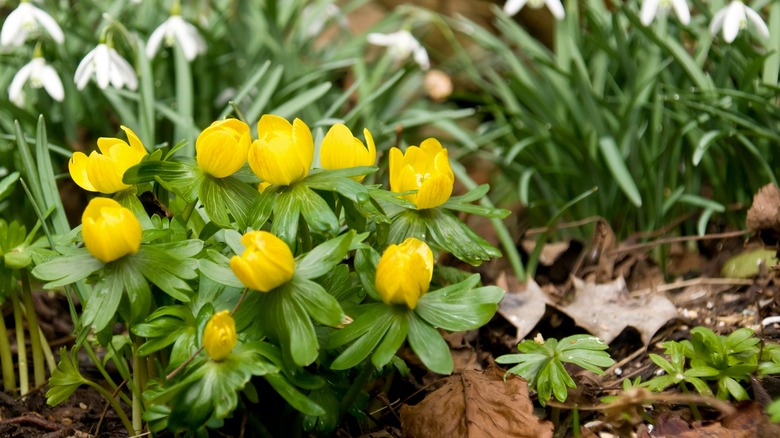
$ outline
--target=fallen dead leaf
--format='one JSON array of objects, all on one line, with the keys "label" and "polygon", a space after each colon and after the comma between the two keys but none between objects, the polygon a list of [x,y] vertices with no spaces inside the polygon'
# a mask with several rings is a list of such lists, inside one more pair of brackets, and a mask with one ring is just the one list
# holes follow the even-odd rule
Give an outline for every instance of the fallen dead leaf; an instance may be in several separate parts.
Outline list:
[{"label": "fallen dead leaf", "polygon": [[533,279],[529,279],[525,284],[521,284],[514,277],[502,272],[497,281],[497,285],[507,291],[499,305],[498,313],[517,329],[515,344],[526,337],[534,328],[544,315],[546,310],[547,296]]},{"label": "fallen dead leaf", "polygon": [[663,414],[656,418],[656,429],[652,436],[691,438],[728,438],[775,437],[780,436],[780,426],[769,422],[760,405],[754,402],[748,402],[739,405],[735,413],[726,417],[719,422],[703,425],[696,422],[689,424],[677,415],[672,413]]},{"label": "fallen dead leaf", "polygon": [[620,277],[614,281],[602,284],[595,284],[574,278],[575,297],[573,302],[567,305],[551,304],[573,319],[576,324],[609,343],[613,340],[627,327],[633,327],[638,331],[645,345],[649,343],[653,335],[665,324],[678,316],[677,310],[673,303],[662,294],[655,294],[651,293],[638,298],[630,297],[624,279]]},{"label": "fallen dead leaf", "polygon": [[770,183],[763,187],[754,195],[753,202],[747,213],[746,220],[746,225],[751,231],[770,230],[780,231],[780,223],[777,218],[780,218],[780,189],[775,185]]},{"label": "fallen dead leaf", "polygon": [[440,388],[426,396],[424,400],[415,406],[403,405],[400,410],[401,423],[405,436],[414,438],[461,437],[477,438],[508,437],[552,437],[553,425],[534,416],[533,405],[528,396],[528,388],[525,379],[509,374],[504,381],[504,372],[496,367],[491,367],[484,372],[468,371],[448,378]]}]

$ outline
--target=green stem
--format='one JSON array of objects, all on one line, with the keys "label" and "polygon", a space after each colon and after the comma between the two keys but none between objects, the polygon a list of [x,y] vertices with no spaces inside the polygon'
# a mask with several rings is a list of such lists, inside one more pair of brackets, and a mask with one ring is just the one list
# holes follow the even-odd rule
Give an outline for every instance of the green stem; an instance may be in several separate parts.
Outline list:
[{"label": "green stem", "polygon": [[55,369],[57,364],[52,351],[45,336],[39,325],[38,332],[39,336],[44,357],[48,368],[50,373]]},{"label": "green stem", "polygon": [[574,438],[580,438],[580,429],[579,412],[577,407],[576,404],[572,411],[572,431]]},{"label": "green stem", "polygon": [[13,359],[4,318],[0,317],[0,362],[2,365],[2,369],[4,390],[7,392],[12,391],[16,389],[15,372],[13,364]]},{"label": "green stem", "polygon": [[196,204],[196,202],[192,202],[187,204],[181,214],[181,217],[184,223],[182,224],[186,227],[193,212],[195,208]]},{"label": "green stem", "polygon": [[137,352],[142,342],[140,338],[133,339],[133,371],[132,380],[133,384],[132,389],[132,424],[137,435],[143,433],[143,425],[142,416],[144,409],[142,402],[142,394],[145,386],[147,373],[145,359],[138,356]]},{"label": "green stem", "polygon": [[29,383],[28,366],[26,354],[26,344],[24,336],[24,330],[22,318],[23,312],[17,293],[12,292],[11,295],[14,314],[15,326],[16,330],[18,363],[20,382],[19,381],[20,395],[25,396],[29,391]]},{"label": "green stem", "polygon": [[366,360],[363,367],[355,381],[354,381],[346,394],[340,403],[339,410],[340,417],[343,417],[355,400],[366,383],[373,373],[375,368],[374,367],[370,360]]},{"label": "green stem", "polygon": [[[526,271],[514,241],[506,226],[502,220],[497,218],[491,218],[490,220],[497,234],[499,240],[506,256],[518,280],[522,282],[526,281]],[[451,166],[454,173],[458,179],[468,190],[472,190],[478,187],[477,183],[471,179],[463,166],[456,162]],[[494,208],[494,205],[486,195],[480,200],[480,204],[489,208]]]},{"label": "green stem", "polygon": [[107,400],[120,418],[129,435],[133,436],[134,427],[127,415],[123,410],[118,400],[106,389],[94,382],[85,379],[84,383],[96,390]]},{"label": "green stem", "polygon": [[22,289],[22,299],[25,307],[32,353],[34,377],[35,387],[42,387],[46,382],[45,367],[38,322],[37,321],[37,316],[32,298],[32,293],[30,285],[29,277],[25,269],[20,270]]},{"label": "green stem", "polygon": [[[97,357],[95,353],[87,341],[82,344],[86,353],[90,358],[96,368],[97,368],[101,375],[113,390],[117,390],[118,386],[111,377],[106,370],[102,363]],[[120,397],[128,404],[132,404],[130,399],[125,393],[120,393]],[[117,368],[120,368],[119,361],[121,360],[115,357],[115,363],[117,363]]]}]

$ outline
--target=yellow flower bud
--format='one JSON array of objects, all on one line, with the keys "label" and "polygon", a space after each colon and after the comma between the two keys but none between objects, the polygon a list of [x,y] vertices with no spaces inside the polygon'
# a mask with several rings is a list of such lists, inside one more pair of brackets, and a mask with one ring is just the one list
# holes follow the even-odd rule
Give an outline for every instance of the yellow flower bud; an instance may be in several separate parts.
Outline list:
[{"label": "yellow flower bud", "polygon": [[410,236],[401,244],[388,246],[379,261],[376,271],[375,284],[377,291],[384,302],[388,304],[405,304],[411,309],[415,308],[420,297],[428,291],[433,271],[433,253],[426,243]]},{"label": "yellow flower bud", "polygon": [[247,124],[237,119],[227,119],[214,122],[199,135],[196,141],[196,157],[198,165],[205,173],[217,178],[222,178],[232,175],[242,167],[246,161],[251,139],[250,129]]},{"label": "yellow flower bud", "polygon": [[313,140],[310,129],[302,120],[296,118],[292,124],[280,117],[272,115],[263,115],[258,123],[258,139],[253,142],[249,151],[248,158],[250,166],[255,174],[263,181],[276,185],[289,185],[301,180],[307,176],[313,160],[314,148]]},{"label": "yellow flower bud", "polygon": [[130,210],[122,206],[112,199],[99,197],[90,201],[82,216],[82,238],[87,249],[94,257],[106,263],[116,260],[128,254],[138,252],[142,237],[142,231],[140,223]]},{"label": "yellow flower bud", "polygon": [[448,160],[447,149],[443,148],[437,139],[429,138],[421,143],[420,147],[412,146],[407,149],[405,155],[396,147],[390,149],[389,166],[389,176],[391,191],[396,192],[418,190],[416,194],[404,195],[403,198],[415,204],[417,209],[421,210],[436,207],[447,201],[452,193],[454,181],[454,176]]},{"label": "yellow flower bud", "polygon": [[142,158],[146,156],[147,152],[140,140],[133,131],[125,126],[121,126],[128,138],[129,144],[121,139],[103,137],[98,139],[97,143],[100,153],[94,151],[88,156],[81,152],[75,152],[69,162],[69,169],[72,179],[85,190],[110,194],[127,189],[131,186],[124,184],[122,178],[126,170],[140,162]]},{"label": "yellow flower bud", "polygon": [[206,324],[203,335],[203,345],[209,357],[215,361],[221,361],[228,357],[237,344],[237,336],[235,322],[227,309],[214,314]]},{"label": "yellow flower bud", "polygon": [[[342,124],[335,124],[328,132],[323,139],[320,151],[320,160],[322,168],[334,170],[362,166],[374,166],[376,159],[376,148],[373,138],[368,129],[364,129],[364,135],[366,139],[367,147],[358,138],[354,137],[349,128]],[[357,181],[362,181],[364,176],[352,177]]]},{"label": "yellow flower bud", "polygon": [[231,269],[239,280],[250,289],[263,292],[267,292],[289,281],[294,274],[295,262],[292,252],[285,242],[269,232],[263,231],[250,231],[243,236],[241,242],[246,248],[241,256],[233,256],[230,262]]}]

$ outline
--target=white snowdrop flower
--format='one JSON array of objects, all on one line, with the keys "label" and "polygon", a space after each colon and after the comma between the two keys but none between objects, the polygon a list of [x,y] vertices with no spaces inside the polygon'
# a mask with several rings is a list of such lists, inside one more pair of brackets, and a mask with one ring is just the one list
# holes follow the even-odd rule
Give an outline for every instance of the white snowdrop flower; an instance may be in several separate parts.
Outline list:
[{"label": "white snowdrop flower", "polygon": [[137,89],[138,83],[135,71],[132,66],[111,47],[108,47],[105,43],[101,43],[86,55],[79,64],[74,76],[74,81],[79,90],[85,88],[90,79],[94,75],[98,87],[105,90],[109,84],[118,89],[127,86],[128,89],[133,90]]},{"label": "white snowdrop flower", "polygon": [[149,38],[146,48],[147,57],[151,59],[155,56],[163,41],[166,46],[173,46],[177,40],[187,61],[192,61],[200,54],[205,53],[206,49],[206,45],[205,41],[199,33],[196,27],[186,21],[179,15],[176,14],[171,16],[153,31]]},{"label": "white snowdrop flower", "polygon": [[424,70],[430,69],[430,62],[426,49],[416,40],[412,34],[406,30],[402,30],[391,34],[373,33],[368,34],[367,41],[372,44],[387,47],[391,57],[397,61],[403,60],[407,58],[411,55],[416,63]]},{"label": "white snowdrop flower", "polygon": [[523,7],[527,5],[532,8],[537,9],[546,6],[554,17],[559,20],[565,19],[565,12],[562,4],[560,0],[508,0],[505,4],[503,10],[507,15],[512,16],[518,13]]},{"label": "white snowdrop flower", "polygon": [[722,29],[722,36],[727,43],[733,42],[741,29],[745,28],[750,24],[763,38],[769,38],[769,29],[761,16],[751,8],[746,6],[741,0],[734,0],[715,14],[710,25],[710,29],[711,33],[716,34]]},{"label": "white snowdrop flower", "polygon": [[42,57],[35,57],[18,71],[12,80],[8,90],[9,100],[19,107],[23,107],[25,100],[25,95],[23,89],[24,85],[28,83],[34,88],[38,89],[43,88],[55,101],[62,101],[64,98],[64,91],[62,82],[56,71],[52,66],[48,65]]},{"label": "white snowdrop flower", "polygon": [[679,20],[683,25],[689,25],[691,16],[689,8],[687,4],[686,0],[643,0],[640,16],[642,24],[647,26],[652,22],[659,12],[663,13],[667,13],[669,9],[673,9]]},{"label": "white snowdrop flower", "polygon": [[57,44],[62,44],[64,40],[63,31],[57,23],[49,14],[28,2],[24,0],[17,8],[8,15],[0,31],[0,45],[6,48],[12,48],[19,47],[27,40],[28,36],[36,34],[41,26]]}]

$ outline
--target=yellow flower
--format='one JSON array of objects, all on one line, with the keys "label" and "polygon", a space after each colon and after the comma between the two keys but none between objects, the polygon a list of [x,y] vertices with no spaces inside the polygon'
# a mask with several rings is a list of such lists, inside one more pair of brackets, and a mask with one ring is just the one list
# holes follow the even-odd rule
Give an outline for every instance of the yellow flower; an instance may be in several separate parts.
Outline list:
[{"label": "yellow flower", "polygon": [[228,357],[236,345],[237,341],[237,336],[235,322],[227,309],[214,314],[207,323],[203,335],[203,345],[208,355],[215,361],[221,361]]},{"label": "yellow flower", "polygon": [[[373,166],[376,160],[376,149],[374,141],[368,129],[364,129],[363,133],[366,139],[367,147],[356,137],[355,138],[349,128],[342,124],[335,124],[328,132],[323,139],[320,151],[320,159],[322,168],[334,170],[362,166]],[[363,180],[364,176],[352,177],[359,182]]]},{"label": "yellow flower", "polygon": [[231,269],[241,282],[251,289],[263,292],[267,292],[289,281],[293,276],[295,265],[293,254],[287,244],[271,233],[264,231],[250,231],[242,237],[241,242],[246,248],[241,256],[233,256],[230,262]]},{"label": "yellow flower", "polygon": [[196,155],[198,166],[205,172],[217,178],[222,178],[232,175],[242,167],[246,161],[251,140],[250,127],[245,123],[236,119],[227,119],[214,122],[199,135],[196,141]]},{"label": "yellow flower", "polygon": [[82,216],[82,236],[85,246],[92,255],[103,262],[108,263],[131,253],[138,253],[142,237],[142,231],[140,223],[130,210],[122,206],[112,199],[99,197],[90,201]]},{"label": "yellow flower", "polygon": [[433,271],[433,256],[432,252],[426,243],[410,236],[401,244],[388,246],[379,261],[376,271],[375,284],[377,291],[384,302],[388,304],[405,304],[411,309],[415,308],[420,297],[428,291]]},{"label": "yellow flower", "polygon": [[75,152],[69,162],[69,169],[72,179],[85,190],[110,194],[127,189],[131,186],[122,183],[122,177],[127,169],[139,163],[143,157],[148,154],[140,140],[133,131],[125,126],[121,126],[128,138],[130,144],[117,138],[100,137],[97,142],[100,153],[94,151],[88,156],[81,152]]},{"label": "yellow flower", "polygon": [[393,192],[402,192],[414,190],[418,190],[416,194],[404,195],[403,198],[415,204],[418,209],[427,209],[439,206],[448,200],[452,192],[454,181],[454,176],[448,160],[447,150],[436,139],[430,138],[421,143],[420,147],[414,146],[409,147],[404,155],[398,148],[391,148],[389,157],[390,187]]},{"label": "yellow flower", "polygon": [[301,180],[307,176],[313,160],[314,147],[312,135],[307,125],[301,119],[295,119],[292,124],[280,117],[272,115],[263,115],[257,125],[258,137],[251,145],[248,156],[249,163],[254,173],[263,181],[277,185],[289,185]]}]

